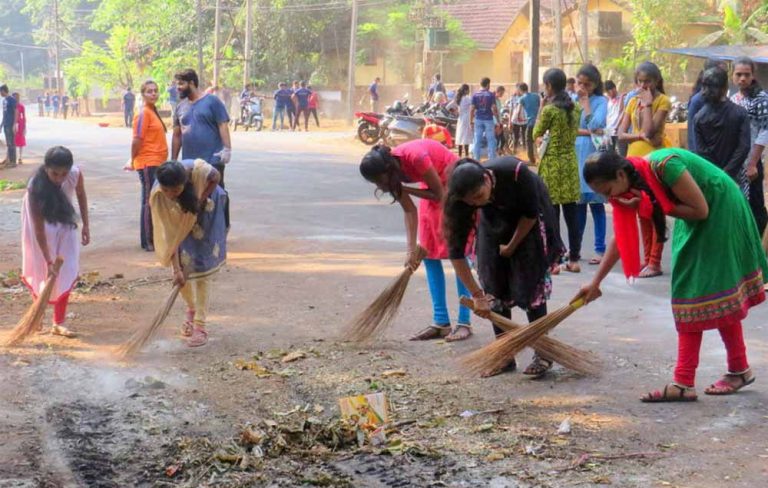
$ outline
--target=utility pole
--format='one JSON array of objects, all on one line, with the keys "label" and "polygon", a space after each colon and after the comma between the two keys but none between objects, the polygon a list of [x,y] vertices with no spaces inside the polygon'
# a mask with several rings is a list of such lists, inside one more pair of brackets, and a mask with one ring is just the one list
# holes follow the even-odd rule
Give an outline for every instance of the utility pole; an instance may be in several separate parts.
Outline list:
[{"label": "utility pole", "polygon": [[552,9],[554,21],[554,41],[553,56],[552,60],[553,66],[562,69],[563,67],[563,50],[562,27],[562,9],[561,0],[552,0]]},{"label": "utility pole", "polygon": [[56,82],[56,91],[60,98],[62,95],[61,64],[61,45],[60,40],[61,36],[60,31],[60,20],[59,15],[58,0],[54,0],[54,24],[55,46],[55,68],[56,72],[55,76]]},{"label": "utility pole", "polygon": [[580,0],[579,5],[580,28],[581,32],[580,42],[582,58],[582,62],[586,64],[590,60],[588,48],[588,0]]},{"label": "utility pole", "polygon": [[202,4],[202,0],[196,0],[196,10],[197,32],[197,66],[197,73],[202,87],[204,71],[203,58],[203,34],[202,17],[203,13]]},{"label": "utility pole", "polygon": [[25,71],[24,58],[23,51],[21,50],[19,51],[20,61],[20,69],[22,81],[21,96],[26,99],[26,80]]},{"label": "utility pole", "polygon": [[530,0],[529,5],[530,33],[530,80],[529,84],[531,93],[538,93],[539,89],[539,72],[540,44],[540,0]]},{"label": "utility pole", "polygon": [[244,87],[250,82],[251,74],[250,76],[251,58],[253,21],[252,14],[252,0],[246,0],[246,9],[245,40],[244,55],[243,78],[243,85]]},{"label": "utility pole", "polygon": [[355,81],[355,69],[356,47],[356,36],[358,16],[358,5],[357,0],[352,0],[352,6],[349,51],[348,72],[348,82],[347,86],[348,96],[348,119],[351,123],[354,115]]},{"label": "utility pole", "polygon": [[220,51],[220,34],[221,20],[220,16],[221,8],[221,0],[216,0],[215,5],[215,12],[214,16],[215,20],[214,33],[213,78],[212,86],[219,87]]}]

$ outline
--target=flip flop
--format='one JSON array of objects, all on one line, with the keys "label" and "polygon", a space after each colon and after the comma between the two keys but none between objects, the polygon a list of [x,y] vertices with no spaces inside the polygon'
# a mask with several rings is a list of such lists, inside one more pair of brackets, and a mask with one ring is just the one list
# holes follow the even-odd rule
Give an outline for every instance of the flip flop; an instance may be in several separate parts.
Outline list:
[{"label": "flip flop", "polygon": [[77,337],[77,334],[66,327],[62,325],[53,325],[51,328],[51,334],[67,338],[73,338]]},{"label": "flip flop", "polygon": [[455,342],[465,340],[471,337],[473,334],[472,326],[468,324],[457,324],[457,326],[452,330],[450,334],[445,337],[445,342]]},{"label": "flip flop", "polygon": [[409,339],[411,341],[420,341],[436,339],[440,339],[444,338],[450,334],[451,332],[450,324],[446,324],[444,325],[432,325],[425,328],[420,331]]},{"label": "flip flop", "polygon": [[601,264],[603,257],[601,254],[590,259],[588,263],[590,265],[597,265]]},{"label": "flip flop", "polygon": [[660,276],[664,275],[662,270],[650,271],[648,266],[647,266],[643,268],[638,276],[638,278],[651,278]]}]

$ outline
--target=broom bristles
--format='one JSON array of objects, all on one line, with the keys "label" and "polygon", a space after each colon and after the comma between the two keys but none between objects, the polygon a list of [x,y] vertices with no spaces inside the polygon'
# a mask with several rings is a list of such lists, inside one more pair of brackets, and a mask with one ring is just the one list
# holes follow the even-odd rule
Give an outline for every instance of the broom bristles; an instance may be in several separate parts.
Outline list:
[{"label": "broom bristles", "polygon": [[514,356],[526,347],[531,345],[573,313],[579,306],[571,303],[551,313],[516,331],[507,332],[488,345],[466,356],[462,361],[466,368],[473,372],[480,372],[504,368]]},{"label": "broom bristles", "polygon": [[[547,336],[542,336],[531,345],[542,357],[554,361],[567,368],[583,374],[597,374],[601,369],[602,365],[599,359],[590,352],[573,347],[555,339]],[[524,327],[503,316],[492,312],[490,318],[493,323],[505,331],[517,331],[523,329]],[[474,306],[473,301],[468,297],[462,297],[460,300],[461,304],[473,310]]]},{"label": "broom bristles", "polygon": [[[354,318],[344,330],[343,335],[344,339],[356,342],[362,342],[370,339],[384,330],[389,326],[396,316],[408,285],[410,279],[414,272],[409,268],[405,268],[376,298],[370,305]],[[417,260],[419,265],[428,253],[420,245],[417,249]]]},{"label": "broom bristles", "polygon": [[9,337],[4,344],[7,347],[18,345],[40,328],[48,302],[53,291],[58,274],[63,264],[63,258],[59,256],[54,262],[52,272],[48,275],[47,280],[41,292],[11,332]]},{"label": "broom bristles", "polygon": [[147,326],[142,327],[136,330],[129,340],[119,347],[116,352],[118,357],[125,359],[137,353],[148,343],[152,340],[169,314],[180,291],[180,286],[176,284],[161,308],[156,314],[152,322]]}]

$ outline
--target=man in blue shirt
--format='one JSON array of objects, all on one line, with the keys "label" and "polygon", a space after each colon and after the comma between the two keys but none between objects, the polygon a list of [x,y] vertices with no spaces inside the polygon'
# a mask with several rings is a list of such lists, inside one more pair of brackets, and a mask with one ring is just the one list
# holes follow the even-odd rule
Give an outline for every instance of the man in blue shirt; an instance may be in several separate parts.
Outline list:
[{"label": "man in blue shirt", "polygon": [[132,91],[131,92],[131,87],[127,87],[126,91],[122,98],[122,105],[124,113],[124,119],[126,127],[132,127],[133,121],[136,98]]},{"label": "man in blue shirt", "polygon": [[427,96],[427,101],[432,102],[434,96],[436,92],[445,93],[445,87],[441,80],[441,76],[439,73],[434,75],[434,82],[430,85]]},{"label": "man in blue shirt", "polygon": [[533,131],[537,118],[540,106],[540,97],[536,94],[530,93],[527,83],[520,83],[518,86],[521,96],[519,102],[522,106],[527,118],[526,129],[526,134],[525,138],[529,162],[531,164],[536,164],[536,155],[533,137]]},{"label": "man in blue shirt", "polygon": [[493,160],[496,156],[495,118],[499,116],[496,104],[496,97],[490,90],[491,79],[486,77],[481,80],[481,90],[472,96],[470,114],[470,122],[474,128],[473,151],[474,158],[479,161],[482,153],[482,143],[484,139],[487,144],[488,154],[488,158]]},{"label": "man in blue shirt", "polygon": [[17,103],[14,97],[10,96],[8,85],[3,84],[0,88],[0,97],[2,97],[2,103],[3,115],[2,122],[7,148],[7,155],[6,159],[3,163],[5,168],[12,168],[16,166],[16,155],[15,136],[18,125],[18,118]]},{"label": "man in blue shirt", "polygon": [[293,93],[293,101],[296,106],[296,112],[294,122],[294,130],[299,126],[299,117],[303,112],[304,116],[305,132],[308,131],[309,109],[309,98],[312,93],[307,87],[307,81],[300,81],[300,88]]},{"label": "man in blue shirt", "polygon": [[[288,89],[286,82],[279,82],[278,89],[274,93],[274,98],[275,102],[273,115],[272,126],[273,131],[277,130],[276,122],[279,114],[281,125],[279,130],[285,130],[284,119],[288,105],[293,103],[292,98],[293,94],[292,90]],[[291,120],[289,117],[289,125],[291,124]]]},{"label": "man in blue shirt", "polygon": [[[199,89],[199,78],[194,70],[188,68],[175,75],[180,100],[173,121],[172,160],[178,160],[180,151],[183,159],[201,159],[213,165],[218,171],[221,177],[219,184],[224,188],[224,171],[231,158],[231,143],[229,131],[229,117],[225,106],[217,96],[202,93]],[[229,210],[229,197],[225,211],[227,229],[230,227]]]},{"label": "man in blue shirt", "polygon": [[378,104],[379,100],[378,85],[380,81],[380,77],[376,77],[373,83],[368,87],[368,92],[370,99],[371,112],[378,113]]}]

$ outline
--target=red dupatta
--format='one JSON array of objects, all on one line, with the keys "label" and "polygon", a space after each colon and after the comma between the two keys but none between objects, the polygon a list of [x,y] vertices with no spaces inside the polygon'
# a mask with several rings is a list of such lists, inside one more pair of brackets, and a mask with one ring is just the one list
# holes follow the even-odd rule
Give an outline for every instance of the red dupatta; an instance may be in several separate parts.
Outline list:
[{"label": "red dupatta", "polygon": [[[640,274],[640,250],[638,224],[638,217],[651,220],[653,212],[653,206],[650,196],[646,192],[642,192],[638,208],[632,208],[619,203],[616,198],[609,199],[613,209],[613,220],[615,240],[622,262],[623,270],[628,281],[632,281]],[[627,159],[647,184],[663,211],[665,215],[669,214],[676,205],[647,161],[639,157],[628,157]],[[624,194],[622,198],[635,198],[635,194]],[[662,164],[666,163],[667,159]]]}]

